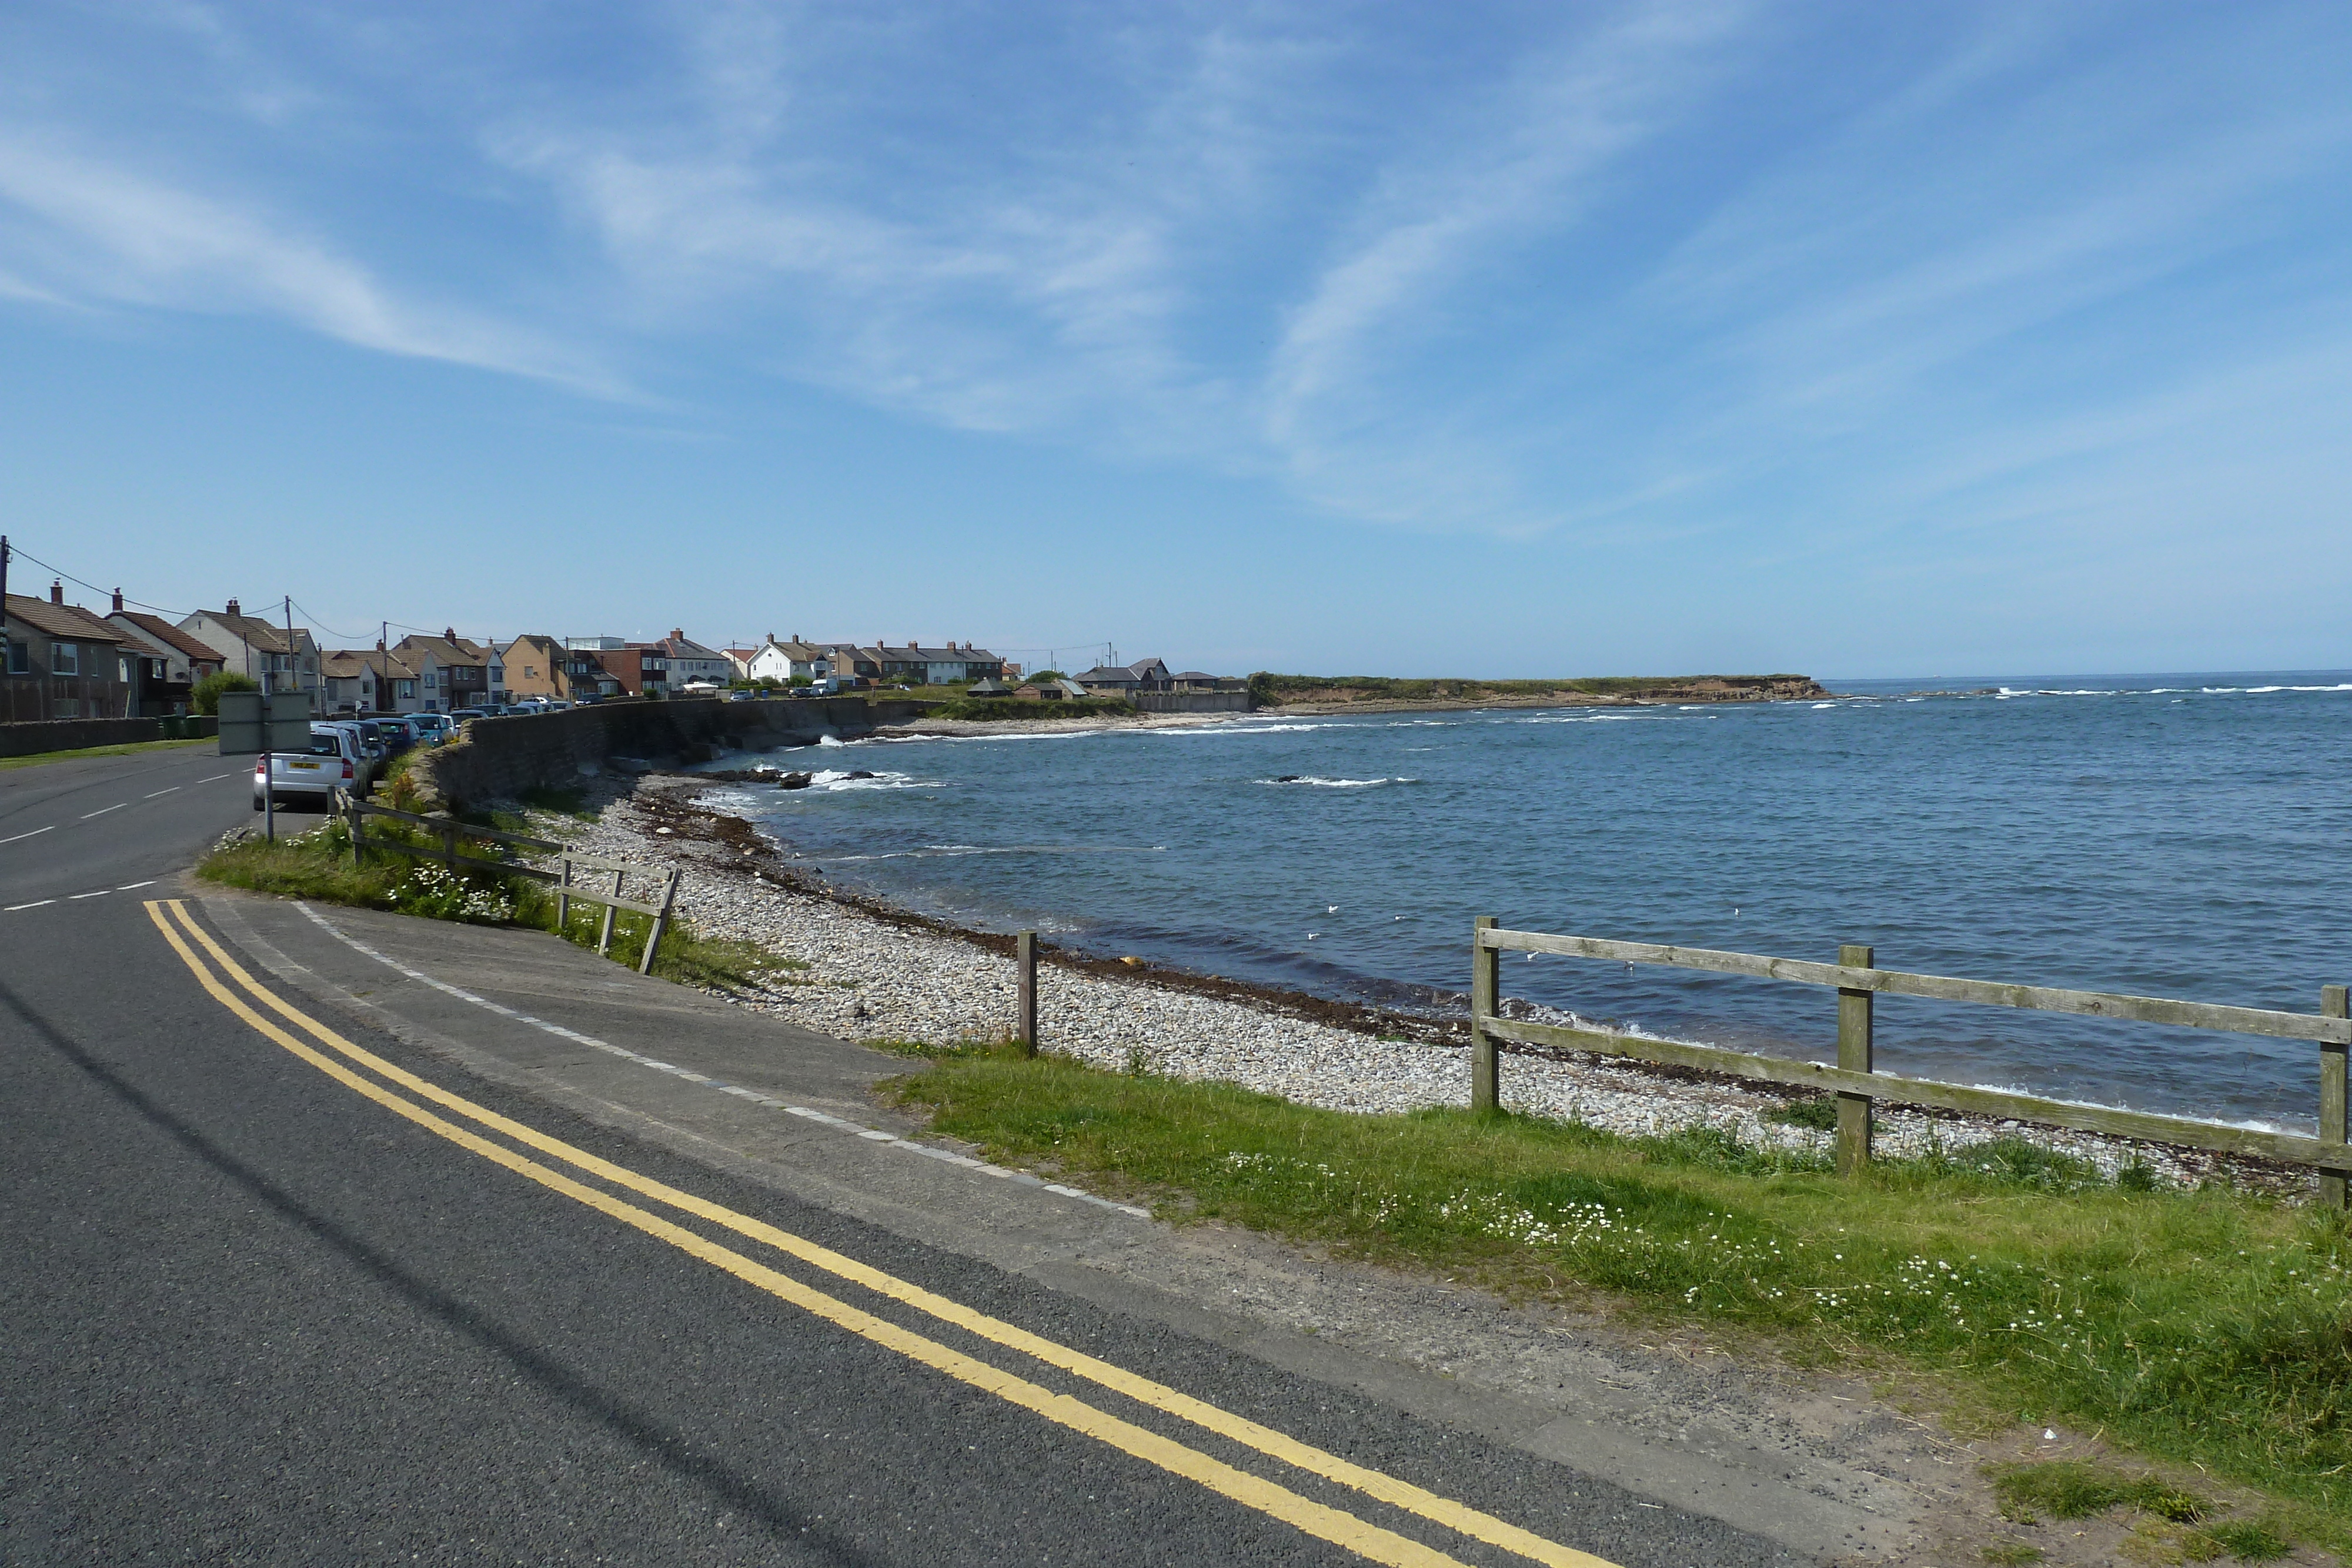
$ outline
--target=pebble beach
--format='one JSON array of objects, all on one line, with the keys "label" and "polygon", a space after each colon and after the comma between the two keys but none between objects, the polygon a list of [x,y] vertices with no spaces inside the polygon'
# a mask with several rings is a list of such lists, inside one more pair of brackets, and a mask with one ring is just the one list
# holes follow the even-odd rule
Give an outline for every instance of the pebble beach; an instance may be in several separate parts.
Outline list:
[{"label": "pebble beach", "polygon": [[[943,1045],[1008,1039],[1017,1000],[1014,962],[971,936],[884,912],[814,886],[790,870],[789,849],[762,840],[744,822],[702,799],[710,788],[689,776],[658,775],[593,790],[603,806],[595,821],[541,815],[540,826],[591,853],[679,866],[678,914],[702,935],[750,943],[779,958],[759,991],[721,993],[739,1004],[841,1039]],[[1354,1113],[1390,1113],[1468,1103],[1470,1068],[1464,1026],[1438,1021],[1392,1035],[1343,1028],[1265,1005],[1194,992],[1142,976],[1112,978],[1045,961],[1038,976],[1040,1050],[1108,1070],[1230,1083],[1304,1104]],[[1739,1084],[1589,1057],[1557,1058],[1513,1051],[1504,1058],[1502,1100],[1510,1109],[1638,1137],[1712,1127],[1750,1146],[1822,1155],[1832,1142],[1828,1133],[1764,1119],[1787,1099]],[[2084,1160],[2107,1176],[2137,1165],[2167,1186],[2216,1178],[2291,1191],[2307,1184],[2294,1176],[2204,1152],[1993,1120],[1880,1108],[1874,1146],[1886,1158],[1959,1154],[2000,1137],[2018,1137]]]}]

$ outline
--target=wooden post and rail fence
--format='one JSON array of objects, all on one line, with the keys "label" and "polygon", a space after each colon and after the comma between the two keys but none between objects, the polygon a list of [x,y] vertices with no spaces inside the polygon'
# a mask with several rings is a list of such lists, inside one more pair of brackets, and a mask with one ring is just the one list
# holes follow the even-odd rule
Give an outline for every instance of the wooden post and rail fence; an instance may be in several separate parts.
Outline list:
[{"label": "wooden post and rail fence", "polygon": [[[597,952],[608,956],[614,931],[615,912],[625,911],[646,915],[651,922],[637,971],[649,974],[660,942],[670,924],[680,877],[677,868],[661,869],[576,853],[560,842],[468,825],[445,818],[430,818],[369,804],[344,791],[337,791],[335,810],[347,824],[355,865],[365,849],[377,848],[411,858],[437,861],[453,873],[460,865],[537,878],[554,884],[557,901],[556,922],[559,932],[566,928],[572,902],[602,906],[604,911]],[[487,841],[560,855],[560,871],[459,853],[458,841]],[[388,836],[367,837],[363,825],[368,818],[384,819],[425,831],[439,839],[439,849],[422,847]],[[656,882],[658,892],[656,901],[624,898],[625,878],[630,873]],[[609,889],[598,889],[580,881],[580,872],[610,874]]]},{"label": "wooden post and rail fence", "polygon": [[[1990,982],[1877,968],[1870,946],[1842,946],[1836,965],[1748,954],[1504,929],[1489,915],[1475,921],[1471,998],[1473,1109],[1495,1110],[1500,1100],[1500,1045],[1509,1041],[1692,1069],[1759,1082],[1835,1092],[1838,1111],[1836,1167],[1841,1174],[1859,1173],[1870,1160],[1873,1105],[1879,1101],[1957,1111],[2043,1125],[2262,1157],[2316,1169],[2323,1205],[2345,1207],[2352,1149],[2347,1149],[2347,1053],[2352,1051],[2352,1008],[2345,985],[2324,986],[2317,1014]],[[2318,1136],[2231,1127],[2189,1118],[2069,1103],[2026,1094],[1880,1072],[1874,1061],[1874,1001],[1880,994],[1972,1003],[2307,1041],[2319,1048]],[[1499,959],[1505,950],[1705,971],[1832,988],[1838,995],[1838,1058],[1836,1066],[1651,1039],[1609,1030],[1544,1024],[1502,1017]]]}]

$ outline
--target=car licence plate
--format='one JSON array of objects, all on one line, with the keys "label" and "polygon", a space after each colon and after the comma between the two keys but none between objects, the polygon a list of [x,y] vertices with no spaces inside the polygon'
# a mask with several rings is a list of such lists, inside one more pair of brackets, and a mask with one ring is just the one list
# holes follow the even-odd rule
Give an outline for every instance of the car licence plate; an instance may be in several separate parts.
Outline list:
[{"label": "car licence plate", "polygon": [[317,770],[320,765],[313,761],[295,761],[290,764],[292,768],[299,770]]}]

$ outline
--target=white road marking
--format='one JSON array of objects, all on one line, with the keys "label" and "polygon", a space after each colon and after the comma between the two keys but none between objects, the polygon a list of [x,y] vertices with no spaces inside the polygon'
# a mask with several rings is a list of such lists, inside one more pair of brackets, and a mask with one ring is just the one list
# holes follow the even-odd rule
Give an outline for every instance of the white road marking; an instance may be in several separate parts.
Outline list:
[{"label": "white road marking", "polygon": [[173,786],[162,790],[152,792],[142,798],[150,800],[158,798],[162,795],[177,791],[182,786]]},{"label": "white road marking", "polygon": [[88,821],[122,808],[128,802],[118,802],[116,804],[94,812],[84,814],[79,820]]},{"label": "white road marking", "polygon": [[43,833],[53,830],[53,825],[14,835],[6,839],[0,839],[0,844],[6,844]]},{"label": "white road marking", "polygon": [[1122,1204],[1026,1173],[989,1164],[949,1150],[914,1142],[812,1108],[794,1105],[742,1086],[731,1084],[640,1054],[507,1007],[409,967],[334,927],[304,901],[296,900],[294,905],[320,928],[344,945],[401,974],[450,996],[556,1036],[706,1087],[901,1149],[1021,1185],[1031,1186],[1139,1218],[1150,1219],[1150,1210]]},{"label": "white road marking", "polygon": [[79,894],[68,895],[68,901],[81,900],[105,895],[110,890],[100,889],[93,892]]},{"label": "white road marking", "polygon": [[7,907],[0,912],[16,912],[19,910],[39,907],[55,903],[56,899],[46,899]]},{"label": "white road marking", "polygon": [[195,782],[209,782],[241,776],[244,770],[240,769],[220,775],[212,776]]},{"label": "white road marking", "polygon": [[148,880],[121,885],[112,890],[118,892],[133,890],[154,884],[154,879]]}]

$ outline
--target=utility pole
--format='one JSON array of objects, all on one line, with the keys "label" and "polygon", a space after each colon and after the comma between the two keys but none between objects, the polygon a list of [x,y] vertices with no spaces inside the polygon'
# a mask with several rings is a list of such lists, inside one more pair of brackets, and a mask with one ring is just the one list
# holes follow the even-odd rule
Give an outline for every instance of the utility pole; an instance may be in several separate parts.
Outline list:
[{"label": "utility pole", "polygon": [[[12,664],[7,629],[5,604],[7,568],[11,551],[7,537],[0,533],[0,679],[9,673]],[[15,708],[13,698],[7,706],[7,716],[14,719]]]}]

